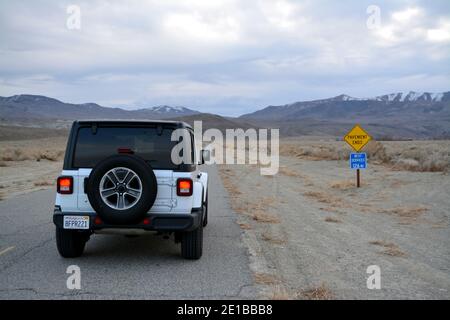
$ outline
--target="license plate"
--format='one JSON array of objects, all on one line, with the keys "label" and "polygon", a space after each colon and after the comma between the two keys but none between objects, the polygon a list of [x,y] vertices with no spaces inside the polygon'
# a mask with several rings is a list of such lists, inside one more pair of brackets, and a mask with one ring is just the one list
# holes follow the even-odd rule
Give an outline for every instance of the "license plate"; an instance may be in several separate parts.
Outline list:
[{"label": "license plate", "polygon": [[89,229],[89,216],[64,216],[63,223],[63,228],[66,229]]}]

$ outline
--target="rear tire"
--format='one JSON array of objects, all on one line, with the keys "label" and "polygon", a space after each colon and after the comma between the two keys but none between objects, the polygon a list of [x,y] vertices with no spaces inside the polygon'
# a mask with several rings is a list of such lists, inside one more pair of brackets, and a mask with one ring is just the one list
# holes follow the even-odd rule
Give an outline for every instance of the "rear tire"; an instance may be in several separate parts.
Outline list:
[{"label": "rear tire", "polygon": [[81,256],[84,250],[88,237],[87,235],[77,231],[71,230],[65,230],[56,226],[56,242],[58,251],[61,256],[65,258],[73,258]]},{"label": "rear tire", "polygon": [[199,227],[193,231],[187,232],[183,232],[181,236],[181,254],[183,258],[188,259],[194,260],[198,259],[202,256],[203,242],[203,225],[204,224],[200,223]]},{"label": "rear tire", "polygon": [[[147,213],[153,205],[157,195],[157,182],[156,177],[152,168],[145,160],[137,156],[120,154],[111,156],[101,161],[94,167],[89,176],[87,184],[87,196],[92,207],[98,214],[102,220],[109,224],[135,224],[141,222]],[[125,209],[112,208],[102,197],[101,192],[101,184],[103,179],[110,170],[119,169],[131,170],[141,182],[140,191],[141,195],[137,201],[130,207]],[[127,185],[128,190],[128,184],[123,182],[126,177],[122,177],[120,182],[113,183],[116,188],[120,185]]]}]

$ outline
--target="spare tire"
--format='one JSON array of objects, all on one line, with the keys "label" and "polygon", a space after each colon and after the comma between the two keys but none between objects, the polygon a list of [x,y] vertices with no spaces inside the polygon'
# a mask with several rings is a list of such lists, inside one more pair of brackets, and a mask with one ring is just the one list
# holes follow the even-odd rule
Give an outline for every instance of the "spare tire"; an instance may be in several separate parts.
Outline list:
[{"label": "spare tire", "polygon": [[151,208],[156,198],[157,192],[157,181],[152,168],[143,159],[133,155],[114,155],[99,162],[93,169],[88,179],[86,191],[90,204],[104,222],[111,224],[134,224],[142,221],[145,215]]}]

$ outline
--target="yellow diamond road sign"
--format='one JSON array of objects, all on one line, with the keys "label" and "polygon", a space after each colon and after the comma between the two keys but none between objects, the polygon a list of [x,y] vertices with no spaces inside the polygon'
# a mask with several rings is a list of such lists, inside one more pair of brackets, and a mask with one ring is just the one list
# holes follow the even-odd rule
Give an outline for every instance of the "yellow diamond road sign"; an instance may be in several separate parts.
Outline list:
[{"label": "yellow diamond road sign", "polygon": [[364,131],[359,125],[355,125],[351,131],[346,135],[345,134],[344,140],[357,152],[359,152],[371,139],[367,132]]}]

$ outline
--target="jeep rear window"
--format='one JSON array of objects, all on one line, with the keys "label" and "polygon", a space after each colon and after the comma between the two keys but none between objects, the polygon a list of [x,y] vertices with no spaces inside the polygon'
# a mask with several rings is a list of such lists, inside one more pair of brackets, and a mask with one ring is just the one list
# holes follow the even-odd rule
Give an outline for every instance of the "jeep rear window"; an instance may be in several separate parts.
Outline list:
[{"label": "jeep rear window", "polygon": [[155,169],[174,169],[179,168],[171,160],[171,151],[173,147],[177,142],[171,140],[172,128],[164,128],[159,136],[156,127],[103,127],[99,126],[95,131],[90,127],[81,127],[78,131],[77,139],[74,154],[73,167],[78,168],[92,168],[100,161],[109,156],[118,154],[118,148],[128,148],[132,150],[134,154],[141,157],[145,160]]}]

